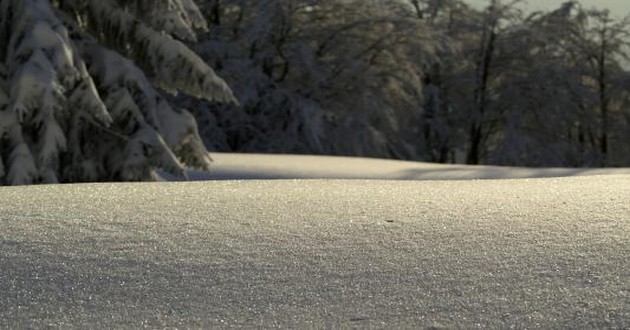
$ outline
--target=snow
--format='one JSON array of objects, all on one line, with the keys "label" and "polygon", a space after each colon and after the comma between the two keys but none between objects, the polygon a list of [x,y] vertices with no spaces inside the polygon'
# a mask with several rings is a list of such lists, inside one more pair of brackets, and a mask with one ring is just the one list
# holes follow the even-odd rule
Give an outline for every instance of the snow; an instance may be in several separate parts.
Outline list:
[{"label": "snow", "polygon": [[175,93],[182,91],[210,100],[236,101],[226,83],[188,46],[172,37],[171,32],[188,36],[189,42],[195,39],[194,30],[205,28],[205,20],[193,0],[132,1],[123,3],[111,0],[69,1],[0,0],[0,42],[6,47],[0,53],[0,134],[3,140],[0,170],[0,184],[21,184],[123,179],[127,180],[146,179],[158,166],[182,177],[183,165],[201,169],[207,168],[210,164],[193,116],[180,107],[171,107],[156,86]]},{"label": "snow", "polygon": [[[537,170],[479,167],[443,166],[379,160],[324,157],[215,154],[215,176],[254,176],[279,177],[283,170],[293,169],[285,177],[347,176],[356,180],[337,179],[245,180],[182,182],[77,184],[10,187],[0,189],[0,328],[204,328],[253,327],[314,328],[630,328],[630,174],[622,170]],[[355,179],[360,177],[435,178],[545,176],[581,174],[565,178],[409,181]]]},{"label": "snow", "polygon": [[[188,175],[190,179],[197,180],[256,179],[372,179],[395,180],[448,180],[481,179],[538,178],[552,177],[585,176],[612,174],[630,174],[630,168],[528,168],[489,166],[450,165],[405,161],[368,158],[300,155],[256,154],[218,153],[211,153],[214,162],[209,172],[192,172]],[[170,178],[166,173],[162,176]]]}]

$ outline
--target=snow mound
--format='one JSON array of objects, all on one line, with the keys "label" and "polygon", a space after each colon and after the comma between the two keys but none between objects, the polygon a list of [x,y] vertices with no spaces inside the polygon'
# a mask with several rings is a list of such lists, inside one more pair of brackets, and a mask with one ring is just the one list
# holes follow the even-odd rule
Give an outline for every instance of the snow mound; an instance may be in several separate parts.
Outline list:
[{"label": "snow mound", "polygon": [[[450,165],[406,161],[351,157],[264,154],[211,153],[214,161],[209,172],[189,172],[189,178],[193,180],[265,179],[372,179],[395,180],[444,180],[534,178],[601,175],[608,174],[630,174],[630,168],[527,168],[488,166]],[[161,175],[166,178],[173,178],[166,175]]]},{"label": "snow mound", "polygon": [[629,272],[630,264],[630,174],[583,177],[511,180],[419,181],[341,180],[257,180],[169,183],[131,183],[0,187],[0,328],[442,328],[469,329],[473,328],[630,329]]}]

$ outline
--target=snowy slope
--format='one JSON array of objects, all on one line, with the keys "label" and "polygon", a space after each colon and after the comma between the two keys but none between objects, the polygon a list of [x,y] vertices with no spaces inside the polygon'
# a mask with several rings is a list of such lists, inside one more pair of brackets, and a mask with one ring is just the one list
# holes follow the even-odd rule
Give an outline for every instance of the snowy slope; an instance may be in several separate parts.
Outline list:
[{"label": "snowy slope", "polygon": [[377,179],[400,180],[442,180],[475,179],[529,178],[578,176],[610,174],[630,174],[630,168],[602,169],[574,168],[523,168],[488,166],[448,165],[405,161],[363,158],[322,156],[297,155],[249,154],[221,153],[212,153],[213,163],[210,172],[193,172],[189,175],[192,180],[256,179]]},{"label": "snowy slope", "polygon": [[[630,328],[630,174],[561,178],[505,180],[421,181],[341,180],[261,180],[126,184],[97,184],[3,187],[0,193],[0,328],[87,327],[91,328],[240,327],[337,328],[341,327],[410,328]],[[337,160],[337,170],[358,173],[351,168],[368,160]],[[250,160],[250,164],[265,165],[260,158]],[[217,165],[229,158],[215,157]]]}]

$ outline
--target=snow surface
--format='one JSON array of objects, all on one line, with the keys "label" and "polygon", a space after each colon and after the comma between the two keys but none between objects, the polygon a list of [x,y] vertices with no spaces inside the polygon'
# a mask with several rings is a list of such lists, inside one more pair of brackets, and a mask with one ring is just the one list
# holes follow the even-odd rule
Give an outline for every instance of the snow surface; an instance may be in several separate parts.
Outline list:
[{"label": "snow surface", "polygon": [[[214,153],[210,154],[214,160],[210,172],[189,172],[189,178],[195,180],[256,179],[374,179],[397,180],[446,180],[479,179],[534,178],[576,176],[585,176],[609,174],[630,174],[630,168],[528,168],[485,166],[453,165],[354,157],[315,156],[307,155],[251,154],[225,153]],[[166,174],[161,174],[166,178],[174,179]]]},{"label": "snow surface", "polygon": [[[428,181],[362,180],[240,180],[193,182],[115,183],[5,187],[0,190],[0,328],[171,328],[283,327],[294,328],[428,328],[630,328],[630,174],[535,179]],[[377,164],[372,160],[335,158],[338,169],[358,177],[363,163]],[[222,165],[245,156],[215,155],[218,171]],[[382,166],[399,179],[399,163],[383,161]],[[251,156],[250,165],[265,166],[264,156]],[[494,173],[494,168],[478,167],[470,173]],[[290,160],[311,159],[286,157],[284,167]],[[331,160],[320,157],[320,166]],[[229,173],[241,173],[243,166]]]}]

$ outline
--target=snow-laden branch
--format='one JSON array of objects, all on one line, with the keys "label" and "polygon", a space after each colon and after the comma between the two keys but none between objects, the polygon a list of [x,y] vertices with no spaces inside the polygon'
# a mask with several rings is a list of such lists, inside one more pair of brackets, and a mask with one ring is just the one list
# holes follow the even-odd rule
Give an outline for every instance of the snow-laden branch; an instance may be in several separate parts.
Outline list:
[{"label": "snow-laden branch", "polygon": [[96,33],[100,33],[106,41],[117,46],[134,59],[139,66],[146,70],[149,74],[162,89],[175,93],[180,91],[193,96],[211,101],[226,102],[236,102],[232,92],[223,80],[198,56],[181,42],[168,35],[157,31],[120,7],[110,1],[90,0],[87,7],[88,27]]},{"label": "snow-laden branch", "polygon": [[[231,91],[222,79],[185,45],[171,36],[194,40],[194,29],[205,29],[205,21],[193,0],[133,1],[121,2],[113,0],[70,0],[64,1],[0,0],[0,40],[8,46],[0,52],[0,148],[0,183],[21,184],[44,182],[102,180],[147,180],[158,167],[184,177],[184,165],[207,169],[211,161],[197,131],[195,119],[187,111],[170,106],[157,86],[175,93],[181,91],[207,100],[236,102]],[[115,49],[105,48],[100,42],[106,42]]]}]

